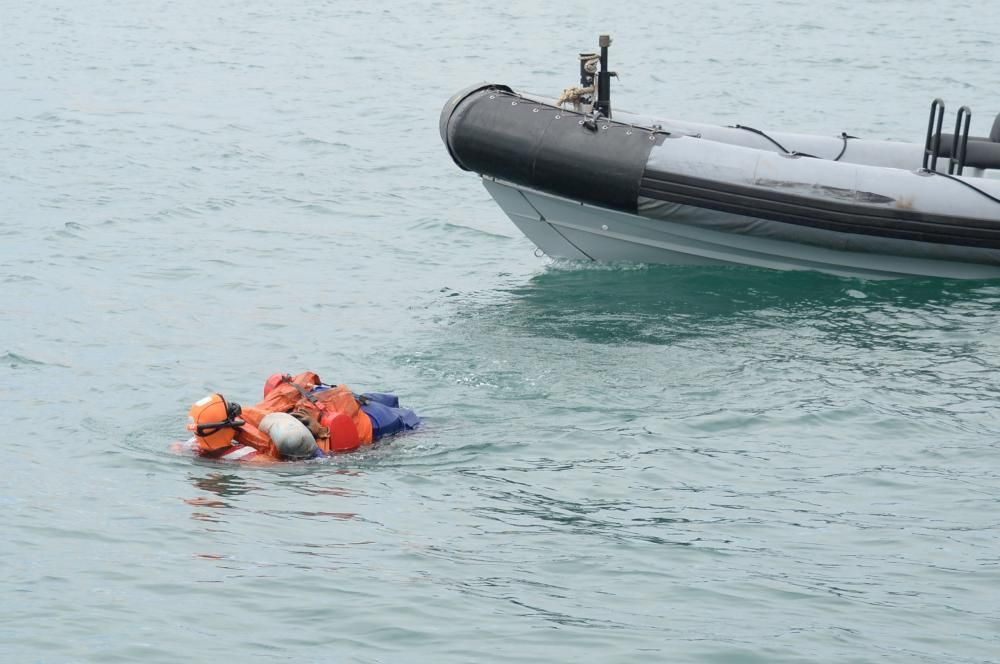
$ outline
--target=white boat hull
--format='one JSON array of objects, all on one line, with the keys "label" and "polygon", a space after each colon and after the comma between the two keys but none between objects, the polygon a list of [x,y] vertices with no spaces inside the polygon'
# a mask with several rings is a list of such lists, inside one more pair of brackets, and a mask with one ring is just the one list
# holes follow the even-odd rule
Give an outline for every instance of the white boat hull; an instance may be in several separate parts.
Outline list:
[{"label": "white boat hull", "polygon": [[[484,176],[483,182],[487,190],[516,226],[543,252],[551,257],[606,262],[622,261],[674,265],[739,265],[782,270],[812,270],[843,276],[870,279],[887,279],[920,276],[965,279],[1000,278],[1000,266],[954,261],[928,259],[883,253],[835,250],[801,243],[746,236],[708,229],[689,222],[705,216],[706,210],[684,205],[676,205],[671,216],[684,221],[672,221],[669,217],[653,219],[587,204]],[[894,247],[921,244],[905,240],[894,240]],[[753,223],[754,219],[744,218],[744,222]]]}]

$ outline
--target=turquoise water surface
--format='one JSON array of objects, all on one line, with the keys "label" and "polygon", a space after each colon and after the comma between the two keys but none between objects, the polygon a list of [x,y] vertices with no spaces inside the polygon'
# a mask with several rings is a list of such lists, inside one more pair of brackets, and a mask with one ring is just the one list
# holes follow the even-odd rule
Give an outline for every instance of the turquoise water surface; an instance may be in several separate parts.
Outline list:
[{"label": "turquoise water surface", "polygon": [[[483,79],[554,95],[576,80],[576,55],[610,32],[617,107],[689,119],[812,132],[921,141],[931,98],[973,107],[973,134],[986,134],[999,107],[995,8],[992,2],[703,2],[688,5],[424,2],[396,6],[354,2],[0,2],[0,313],[0,402],[5,422],[0,551],[0,660],[7,662],[1000,662],[1000,283],[915,280],[876,283],[804,273],[563,263],[537,256],[472,175],[455,168],[437,134],[438,113],[450,94]],[[171,454],[191,402],[212,391],[252,404],[269,373],[310,369],[360,390],[394,390],[427,420],[423,430],[324,462],[255,469],[215,465]]]}]

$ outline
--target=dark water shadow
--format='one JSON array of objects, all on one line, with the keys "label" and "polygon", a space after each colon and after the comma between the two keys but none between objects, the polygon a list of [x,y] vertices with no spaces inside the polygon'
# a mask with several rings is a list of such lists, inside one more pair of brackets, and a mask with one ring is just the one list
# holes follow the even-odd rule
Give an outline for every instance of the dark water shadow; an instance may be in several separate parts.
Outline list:
[{"label": "dark water shadow", "polygon": [[523,334],[606,343],[634,342],[667,345],[687,338],[737,333],[748,329],[810,325],[861,339],[882,335],[878,327],[893,332],[963,324],[973,320],[983,324],[1000,324],[1000,285],[995,281],[963,281],[932,279],[883,281],[878,282],[842,278],[811,272],[784,272],[747,268],[701,268],[658,266],[596,266],[556,263],[524,283],[507,289],[506,297],[486,304],[475,316],[488,318],[498,325]]}]

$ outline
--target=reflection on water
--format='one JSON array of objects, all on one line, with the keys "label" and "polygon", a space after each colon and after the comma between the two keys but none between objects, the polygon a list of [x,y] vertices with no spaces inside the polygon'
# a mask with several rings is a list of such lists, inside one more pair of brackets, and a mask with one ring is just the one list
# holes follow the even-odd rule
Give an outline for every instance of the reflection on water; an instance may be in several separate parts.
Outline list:
[{"label": "reflection on water", "polygon": [[[360,471],[343,468],[332,468],[327,464],[276,464],[265,468],[242,469],[252,472],[261,471],[267,473],[266,483],[273,488],[278,487],[295,495],[307,497],[306,509],[300,508],[277,510],[242,509],[256,514],[292,518],[331,518],[341,520],[353,519],[358,515],[351,511],[334,511],[318,509],[315,500],[324,498],[349,499],[364,495],[345,486],[329,485],[330,477],[359,477],[363,475]],[[234,501],[221,498],[235,498],[262,491],[264,487],[237,473],[212,472],[205,475],[191,476],[191,482],[196,489],[212,494],[183,499],[185,503],[199,509],[190,515],[197,520],[215,522],[224,521],[218,510],[231,510],[237,507]],[[305,468],[308,472],[302,473]]]},{"label": "reflection on water", "polygon": [[204,476],[192,476],[191,480],[196,489],[213,494],[219,498],[201,495],[190,498],[182,499],[187,504],[196,508],[191,514],[191,519],[213,523],[220,523],[224,521],[219,511],[233,508],[232,503],[220,498],[241,496],[258,489],[238,475],[215,472]]},{"label": "reflection on water", "polygon": [[[192,477],[192,482],[196,488],[224,497],[244,495],[252,491],[259,490],[260,486],[252,484],[244,477],[238,475],[218,472],[212,472],[205,476],[197,477]],[[225,502],[219,501],[223,506],[229,506]]]},{"label": "reflection on water", "polygon": [[869,435],[868,426],[912,426],[929,418],[948,430],[981,433],[993,426],[989,413],[1000,394],[1000,285],[994,282],[919,280],[869,282],[819,274],[733,269],[557,264],[502,291],[456,300],[448,335],[430,339],[415,361],[437,385],[454,385],[454,402],[468,402],[470,392],[490,397],[484,407],[465,413],[482,426],[506,429],[515,423],[562,438],[574,438],[583,430],[642,439],[685,423],[686,430],[713,440],[720,430],[757,431],[770,440],[778,424],[808,427],[795,436],[839,435],[855,427]]},{"label": "reflection on water", "polygon": [[995,329],[1000,322],[996,306],[1000,301],[1000,287],[995,282],[915,280],[869,282],[808,272],[781,272],[748,268],[719,268],[652,266],[612,266],[557,262],[525,283],[507,290],[508,299],[491,303],[479,313],[505,327],[535,336],[582,340],[597,343],[624,343],[670,344],[684,339],[799,325],[861,346],[872,343],[905,345],[918,342],[911,333],[953,327],[960,323],[967,332],[970,324]]}]

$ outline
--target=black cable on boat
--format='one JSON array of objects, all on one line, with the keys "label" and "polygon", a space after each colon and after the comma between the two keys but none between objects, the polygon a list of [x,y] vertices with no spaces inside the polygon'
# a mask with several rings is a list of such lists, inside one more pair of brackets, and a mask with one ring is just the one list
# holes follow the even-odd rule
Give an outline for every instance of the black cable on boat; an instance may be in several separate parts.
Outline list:
[{"label": "black cable on boat", "polygon": [[791,154],[791,152],[776,140],[771,137],[763,131],[752,127],[736,124],[731,127],[748,131],[761,136],[769,141],[785,153],[787,154]]},{"label": "black cable on boat", "polygon": [[[786,148],[776,140],[761,130],[755,128],[737,124],[731,127],[752,132],[766,139],[776,146],[786,154],[794,156],[804,156],[814,158],[818,158],[813,155],[791,151]],[[997,203],[1000,203],[1000,199],[977,187],[953,175],[925,169],[920,169],[928,174],[941,176],[959,183],[975,191],[985,197]],[[843,142],[841,151],[833,161],[839,161],[846,151],[848,139],[857,138],[849,135],[845,132],[841,132],[841,138]]]},{"label": "black cable on boat", "polygon": [[843,145],[841,151],[833,161],[839,161],[846,151],[847,147],[847,143],[848,139],[856,139],[857,137],[849,135],[845,132],[841,132],[841,137],[843,141]]},{"label": "black cable on boat", "polygon": [[792,156],[801,156],[811,158],[820,158],[808,153],[792,151],[786,148],[776,140],[761,130],[751,127],[737,124],[731,127],[748,131],[756,134],[766,139],[776,146],[786,154]]},{"label": "black cable on boat", "polygon": [[[748,131],[761,136],[772,143],[786,154],[794,156],[801,156],[820,159],[820,157],[808,153],[793,151],[789,150],[776,140],[763,131],[755,128],[737,124],[731,127]],[[857,137],[849,135],[845,132],[841,132],[841,138],[843,142],[841,152],[831,161],[839,161],[846,152],[848,139],[856,139]]]},{"label": "black cable on boat", "polygon": [[958,177],[945,173],[923,169],[919,169],[929,175],[936,175],[955,181],[977,192],[987,198],[997,203],[1000,203],[1000,199],[986,192]]}]

